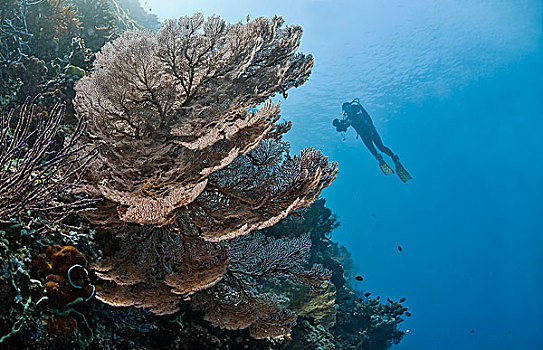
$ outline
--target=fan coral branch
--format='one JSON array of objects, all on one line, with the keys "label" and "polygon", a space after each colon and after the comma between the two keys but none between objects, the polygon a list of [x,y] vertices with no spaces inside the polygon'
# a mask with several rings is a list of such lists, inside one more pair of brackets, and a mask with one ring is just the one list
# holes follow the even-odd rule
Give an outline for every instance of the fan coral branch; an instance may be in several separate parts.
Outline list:
[{"label": "fan coral branch", "polygon": [[[78,210],[94,201],[87,199],[77,199],[69,203],[60,202],[59,198],[77,189],[80,183],[80,178],[88,163],[96,153],[96,148],[89,145],[77,146],[78,141],[85,129],[85,123],[81,122],[70,137],[65,138],[63,146],[58,146],[55,139],[63,116],[64,105],[57,105],[50,111],[49,116],[40,118],[34,126],[34,105],[28,98],[16,119],[13,112],[3,113],[0,122],[0,221],[5,221],[26,210],[36,211],[52,218],[57,217],[56,222],[75,210]],[[14,128],[9,125],[16,120]]]},{"label": "fan coral branch", "polygon": [[2,9],[0,12],[0,63],[6,63],[19,62],[23,57],[27,57],[30,50],[30,43],[33,36],[28,29],[26,18],[29,6],[36,3],[25,0],[12,0],[10,1],[4,0],[2,4]]},{"label": "fan coral branch", "polygon": [[114,284],[106,284],[97,290],[97,298],[114,306],[133,306],[150,308],[154,313],[161,314],[173,313],[178,310],[177,302],[200,290],[210,287],[219,281],[226,271],[227,261],[226,250],[217,244],[206,242],[196,237],[184,236],[170,227],[159,228],[148,226],[143,226],[126,232],[119,232],[120,243],[121,247],[114,257],[101,260],[94,267],[98,276],[104,280],[114,282]]},{"label": "fan coral branch", "polygon": [[226,168],[210,175],[208,186],[200,196],[189,206],[192,214],[191,219],[200,228],[205,239],[211,241],[218,241],[232,238],[274,225],[293,211],[310,205],[318,196],[324,187],[328,186],[337,174],[337,164],[327,162],[327,158],[317,151],[310,148],[304,150],[301,155],[292,157],[282,154],[285,149],[282,144],[267,139],[250,153],[238,157]]},{"label": "fan coral branch", "polygon": [[221,282],[216,286],[196,295],[193,299],[193,306],[197,308],[205,311],[205,319],[210,322],[215,326],[232,330],[249,328],[251,336],[257,339],[270,338],[286,335],[296,323],[296,314],[292,311],[287,309],[282,306],[279,299],[274,294],[266,293],[259,293],[248,286],[238,286],[234,287],[229,283],[225,283]]},{"label": "fan coral branch", "polygon": [[122,207],[118,207],[120,219],[123,221],[142,224],[153,224],[157,225],[171,222],[173,218],[169,217],[173,210],[181,206],[186,205],[193,201],[203,190],[207,183],[207,179],[197,184],[184,187],[173,187],[166,196],[160,200],[138,197],[129,193],[125,193],[104,187],[100,187],[101,191],[105,198],[118,203],[123,206],[128,206],[128,208],[123,210]]}]

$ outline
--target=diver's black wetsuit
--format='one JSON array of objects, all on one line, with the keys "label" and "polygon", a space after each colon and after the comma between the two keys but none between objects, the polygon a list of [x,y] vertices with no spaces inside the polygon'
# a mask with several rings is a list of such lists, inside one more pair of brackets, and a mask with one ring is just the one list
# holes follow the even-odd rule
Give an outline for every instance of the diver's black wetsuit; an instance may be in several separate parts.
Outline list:
[{"label": "diver's black wetsuit", "polygon": [[345,120],[347,123],[353,127],[361,138],[365,145],[377,160],[382,160],[382,155],[378,153],[373,144],[382,152],[394,159],[396,157],[390,149],[384,145],[367,111],[359,104],[351,104],[345,112],[347,116]]},{"label": "diver's black wetsuit", "polygon": [[338,132],[346,132],[349,126],[353,126],[357,133],[361,138],[367,148],[378,161],[381,170],[386,176],[394,172],[385,161],[380,153],[376,150],[375,145],[382,152],[391,157],[394,162],[398,177],[404,182],[408,181],[412,178],[408,171],[401,164],[398,156],[393,153],[389,148],[384,145],[368,113],[360,103],[358,97],[351,102],[346,102],[342,105],[343,115],[343,120],[334,119],[332,124]]}]

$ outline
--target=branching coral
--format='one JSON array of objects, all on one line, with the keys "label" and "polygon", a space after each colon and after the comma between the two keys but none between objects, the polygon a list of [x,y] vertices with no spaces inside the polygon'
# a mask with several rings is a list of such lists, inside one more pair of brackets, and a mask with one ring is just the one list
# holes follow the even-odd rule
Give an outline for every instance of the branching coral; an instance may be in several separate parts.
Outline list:
[{"label": "branching coral", "polygon": [[116,306],[129,306],[144,307],[148,308],[156,314],[169,314],[178,310],[178,302],[199,290],[207,288],[218,282],[226,271],[227,259],[226,249],[214,243],[206,242],[197,237],[186,236],[182,235],[171,227],[161,227],[143,226],[139,228],[133,228],[124,234],[119,233],[121,240],[121,248],[115,256],[101,261],[95,266],[98,277],[111,282],[102,285],[98,290],[97,298],[108,304]]},{"label": "branching coral", "polygon": [[58,105],[50,111],[49,116],[38,118],[37,126],[34,121],[34,104],[28,99],[16,118],[13,110],[8,113],[3,113],[0,122],[0,221],[6,221],[24,212],[33,211],[48,217],[54,221],[58,221],[75,210],[80,209],[93,200],[83,198],[72,200],[68,202],[62,202],[60,197],[65,196],[78,187],[81,174],[85,169],[89,160],[95,155],[95,148],[88,145],[78,146],[77,142],[85,128],[85,123],[80,123],[71,136],[66,138],[63,145],[58,145],[56,138],[63,115],[64,109],[63,105]]},{"label": "branching coral", "polygon": [[289,292],[289,298],[292,300],[288,307],[293,310],[300,316],[306,316],[311,318],[315,324],[319,325],[326,329],[330,329],[335,324],[336,318],[336,290],[334,286],[331,282],[327,282],[323,292],[318,294],[308,293],[308,289],[303,287],[293,287]]},{"label": "branching coral", "polygon": [[[96,211],[86,216],[95,224],[101,225],[119,238],[119,250],[112,256],[108,256],[95,264],[97,274],[104,282],[97,292],[97,298],[111,305],[145,307],[157,315],[177,312],[179,300],[195,294],[196,303],[214,324],[230,329],[247,328],[256,339],[288,334],[297,316],[285,307],[277,297],[251,285],[255,280],[285,278],[307,286],[316,294],[331,276],[320,264],[305,270],[310,245],[308,237],[275,240],[248,234],[275,224],[291,213],[311,204],[336,175],[337,166],[316,150],[309,148],[294,156],[290,156],[288,144],[281,138],[290,128],[290,123],[279,123],[279,104],[267,100],[272,96],[304,83],[308,78],[313,62],[312,57],[297,53],[302,28],[296,26],[284,27],[282,18],[256,20],[230,25],[214,15],[205,21],[201,13],[174,21],[166,21],[156,35],[147,31],[132,31],[105,45],[95,61],[95,72],[77,82],[75,107],[79,114],[90,121],[88,138],[103,143],[98,156],[85,176],[87,193],[104,199]],[[240,299],[231,304],[226,295],[231,291]],[[257,310],[253,318],[242,319],[253,310]]]},{"label": "branching coral", "polygon": [[70,2],[74,5],[77,11],[77,17],[81,23],[81,27],[80,35],[85,41],[85,46],[92,50],[94,52],[100,49],[106,42],[114,37],[115,33],[115,18],[110,12],[107,0],[71,0]]},{"label": "branching coral", "polygon": [[27,57],[30,47],[32,35],[28,28],[26,18],[29,5],[33,5],[27,0],[3,0],[0,12],[0,63],[6,63],[19,62],[23,57]]},{"label": "branching coral", "polygon": [[138,28],[144,28],[152,30],[156,30],[161,26],[156,15],[143,9],[141,0],[104,0],[108,5],[109,11],[113,13],[116,21],[116,25],[121,33],[125,31]]},{"label": "branching coral", "polygon": [[214,287],[198,294],[194,298],[194,306],[205,311],[205,319],[215,325],[228,329],[238,329],[249,328],[252,337],[259,339],[287,335],[295,324],[296,314],[285,306],[286,302],[273,293],[261,291],[255,282],[262,279],[269,280],[276,280],[280,278],[286,278],[308,286],[311,291],[318,293],[324,289],[330,276],[330,272],[319,265],[314,265],[311,270],[305,270],[302,266],[306,263],[311,245],[308,235],[291,239],[276,239],[258,233],[236,238],[226,243],[231,263],[228,268],[228,277]]},{"label": "branching coral", "polygon": [[[133,31],[104,46],[95,63],[95,72],[77,82],[76,110],[91,121],[89,128],[91,138],[106,141],[100,155],[88,177],[92,192],[118,204],[120,220],[144,224],[163,224],[171,221],[173,210],[188,203],[184,200],[175,205],[164,203],[172,192],[196,188],[212,174],[225,168],[237,158],[252,151],[265,138],[278,139],[289,127],[275,125],[279,117],[279,106],[268,102],[257,111],[250,109],[276,93],[305,82],[312,66],[312,57],[296,53],[301,33],[300,27],[281,28],[283,21],[278,16],[271,20],[260,18],[246,24],[228,25],[218,17],[210,17],[205,22],[201,13],[175,21],[167,21],[156,35],[146,31]],[[231,237],[264,227],[250,223],[254,221],[273,223],[290,211],[309,204],[318,192],[332,180],[336,165],[329,165],[324,157],[316,151],[308,150],[299,158],[294,157],[284,164],[284,171],[292,171],[297,178],[291,181],[299,191],[281,200],[281,205],[268,211],[267,218],[252,214],[246,227],[237,233],[232,232],[242,227],[203,228],[210,240],[220,240],[222,235],[229,233]],[[217,182],[209,191],[202,201],[192,209],[202,213],[227,194]],[[145,215],[123,215],[128,212],[144,212],[149,205],[164,208],[157,211],[154,219]],[[244,209],[260,207],[265,212],[265,205],[258,205],[238,193],[230,194],[250,205]],[[142,201],[138,204],[132,199],[134,195],[150,198],[155,202]],[[95,223],[109,214],[96,212]]]}]

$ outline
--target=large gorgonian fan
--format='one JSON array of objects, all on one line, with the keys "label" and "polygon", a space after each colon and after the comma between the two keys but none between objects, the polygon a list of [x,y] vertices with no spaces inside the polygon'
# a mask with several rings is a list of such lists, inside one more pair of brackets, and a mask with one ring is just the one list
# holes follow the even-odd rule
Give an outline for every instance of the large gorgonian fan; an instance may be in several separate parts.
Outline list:
[{"label": "large gorgonian fan", "polygon": [[[290,129],[290,123],[279,123],[280,115],[279,103],[272,103],[271,97],[303,84],[309,76],[313,63],[312,56],[297,53],[302,30],[297,26],[284,26],[281,17],[265,18],[230,25],[214,15],[205,20],[201,14],[166,22],[156,34],[148,31],[130,31],[103,47],[95,62],[94,73],[77,81],[75,107],[79,115],[89,119],[88,139],[104,144],[85,176],[87,193],[102,199],[96,211],[85,215],[95,224],[115,236],[119,249],[95,264],[96,275],[104,281],[97,289],[97,297],[104,302],[116,306],[131,306],[147,308],[156,314],[170,314],[176,312],[181,299],[195,298],[200,308],[212,307],[217,302],[228,308],[225,300],[201,299],[209,291],[223,290],[234,281],[264,278],[245,268],[233,252],[257,237],[250,236],[235,248],[229,247],[230,240],[273,225],[297,210],[309,206],[335,178],[338,167],[315,149],[307,148],[298,155],[291,155],[282,135]],[[329,271],[316,264],[310,270],[303,269],[310,245],[305,237],[268,242],[269,252],[280,246],[293,252],[290,256],[277,255],[268,273],[270,278],[286,278],[319,292],[324,281],[330,278]],[[288,333],[296,318],[294,313],[247,285],[230,286],[248,298],[242,299],[246,309],[259,308],[259,315],[249,326],[253,337],[271,337]],[[214,324],[228,328],[237,327],[218,320]]]}]

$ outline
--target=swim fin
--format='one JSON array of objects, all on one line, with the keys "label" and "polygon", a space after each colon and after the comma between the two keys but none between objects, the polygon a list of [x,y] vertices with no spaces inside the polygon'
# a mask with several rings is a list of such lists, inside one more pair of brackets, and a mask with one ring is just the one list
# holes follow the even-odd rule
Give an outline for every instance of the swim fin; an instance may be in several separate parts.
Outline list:
[{"label": "swim fin", "polygon": [[396,172],[398,176],[404,183],[413,178],[403,166],[400,162],[397,156],[394,159],[395,164]]},{"label": "swim fin", "polygon": [[379,160],[379,164],[380,168],[385,175],[388,175],[394,173],[394,172],[388,165],[383,159]]}]

